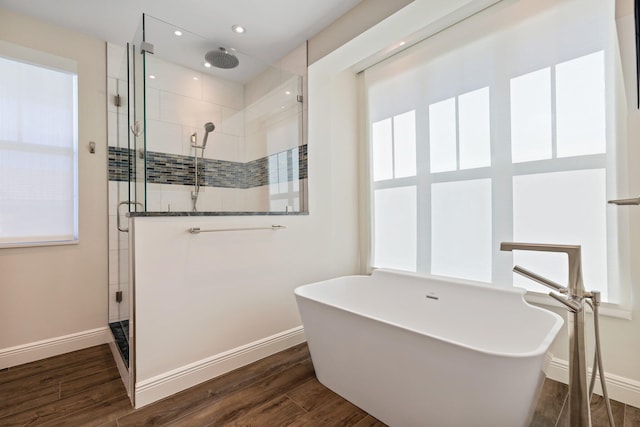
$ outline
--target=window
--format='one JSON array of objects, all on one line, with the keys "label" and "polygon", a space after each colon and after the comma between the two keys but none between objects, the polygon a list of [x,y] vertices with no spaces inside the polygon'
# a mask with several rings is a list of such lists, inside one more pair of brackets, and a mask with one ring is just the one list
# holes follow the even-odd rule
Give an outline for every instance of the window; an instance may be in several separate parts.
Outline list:
[{"label": "window", "polygon": [[375,259],[380,263],[390,268],[415,271],[416,267],[416,239],[417,223],[416,210],[417,206],[416,179],[416,132],[415,111],[410,111],[373,123],[371,141],[373,162],[374,202],[376,217],[374,237],[374,247]]},{"label": "window", "polygon": [[365,71],[365,83],[368,103],[372,177],[372,266],[400,269],[547,292],[546,288],[511,273],[514,264],[519,264],[560,283],[567,282],[566,257],[559,254],[516,251],[507,253],[499,251],[500,241],[514,241],[582,245],[584,287],[602,292],[604,300],[618,302],[618,262],[614,254],[619,251],[617,211],[606,207],[607,195],[614,196],[622,169],[616,168],[616,149],[625,142],[618,139],[614,109],[617,101],[614,2],[598,0],[546,0],[505,3],[484,11]]},{"label": "window", "polygon": [[300,180],[299,167],[300,147],[267,156],[268,158],[269,199],[270,211],[283,211],[287,212],[300,210]]},{"label": "window", "polygon": [[77,201],[77,76],[75,72],[75,64],[70,61],[2,42],[0,46],[0,245],[6,246],[68,243],[78,240]]}]

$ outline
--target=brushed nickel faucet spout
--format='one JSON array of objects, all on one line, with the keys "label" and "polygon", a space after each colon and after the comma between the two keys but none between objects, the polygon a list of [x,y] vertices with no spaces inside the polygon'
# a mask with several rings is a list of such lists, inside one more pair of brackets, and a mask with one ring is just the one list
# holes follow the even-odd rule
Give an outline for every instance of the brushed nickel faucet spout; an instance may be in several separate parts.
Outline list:
[{"label": "brushed nickel faucet spout", "polygon": [[567,294],[566,298],[552,292],[548,294],[564,305],[570,313],[568,325],[569,329],[569,405],[570,427],[591,427],[591,423],[585,352],[584,321],[583,301],[585,297],[592,298],[592,292],[585,292],[583,283],[581,263],[581,247],[576,245],[554,245],[510,242],[504,242],[499,246],[502,251],[522,250],[566,253],[568,257],[568,284],[567,288],[561,285],[518,266],[514,267],[515,272],[561,293]]},{"label": "brushed nickel faucet spout", "polygon": [[554,290],[563,294],[568,294],[568,288],[553,281],[521,267],[517,264],[513,269],[514,272],[524,277],[548,287]]}]

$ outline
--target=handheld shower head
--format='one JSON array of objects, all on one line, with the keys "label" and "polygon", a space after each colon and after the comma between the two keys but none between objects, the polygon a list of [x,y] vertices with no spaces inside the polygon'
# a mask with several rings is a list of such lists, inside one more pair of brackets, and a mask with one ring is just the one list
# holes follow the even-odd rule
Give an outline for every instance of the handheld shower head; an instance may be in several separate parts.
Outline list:
[{"label": "handheld shower head", "polygon": [[208,135],[211,132],[215,129],[215,125],[211,122],[207,122],[204,126],[205,132],[204,139],[203,137],[202,149],[204,150],[205,146],[206,147]]}]

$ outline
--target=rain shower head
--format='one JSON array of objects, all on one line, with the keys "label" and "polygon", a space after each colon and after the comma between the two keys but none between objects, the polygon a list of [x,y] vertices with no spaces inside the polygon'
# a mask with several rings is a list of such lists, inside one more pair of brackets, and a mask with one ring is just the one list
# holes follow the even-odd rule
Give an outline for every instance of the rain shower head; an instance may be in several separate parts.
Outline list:
[{"label": "rain shower head", "polygon": [[202,149],[204,150],[206,146],[207,142],[208,134],[214,130],[215,129],[215,125],[211,122],[207,122],[204,126],[205,132],[204,139],[203,137]]},{"label": "rain shower head", "polygon": [[239,60],[234,54],[230,53],[225,47],[220,47],[216,50],[210,51],[205,54],[205,60],[210,64],[218,68],[227,69],[231,69],[237,67],[239,64]]}]

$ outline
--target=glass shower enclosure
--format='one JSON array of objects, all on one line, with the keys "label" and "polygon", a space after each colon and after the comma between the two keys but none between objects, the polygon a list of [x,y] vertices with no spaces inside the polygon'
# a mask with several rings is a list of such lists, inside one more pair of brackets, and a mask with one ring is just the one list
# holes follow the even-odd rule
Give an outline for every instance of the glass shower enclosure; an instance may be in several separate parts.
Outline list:
[{"label": "glass shower enclosure", "polygon": [[307,192],[306,93],[306,43],[276,61],[265,61],[148,15],[143,15],[141,24],[134,38],[122,51],[121,66],[109,76],[109,227],[109,323],[113,336],[112,348],[129,395],[134,401],[135,355],[135,301],[133,297],[127,214],[160,215],[186,215],[303,214],[308,212]]}]

